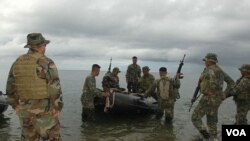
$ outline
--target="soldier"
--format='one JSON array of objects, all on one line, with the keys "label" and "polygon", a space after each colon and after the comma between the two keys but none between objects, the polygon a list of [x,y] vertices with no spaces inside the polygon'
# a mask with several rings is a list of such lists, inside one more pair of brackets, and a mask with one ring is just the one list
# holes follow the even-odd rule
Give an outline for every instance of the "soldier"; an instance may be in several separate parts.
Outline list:
[{"label": "soldier", "polygon": [[6,90],[6,94],[8,95],[8,102],[16,112],[19,117],[22,132],[21,133],[21,141],[40,140],[38,139],[46,140],[61,141],[60,133],[59,114],[63,106],[62,97],[61,87],[56,66],[52,60],[45,55],[46,45],[50,43],[50,41],[44,38],[41,33],[31,33],[27,35],[27,43],[24,47],[30,50],[25,54],[20,56],[13,64],[9,72]]},{"label": "soldier", "polygon": [[146,91],[145,96],[146,97],[150,96],[156,89],[156,94],[158,105],[157,118],[161,118],[163,115],[165,110],[165,119],[167,122],[172,121],[172,120],[174,116],[174,103],[175,105],[174,89],[179,89],[180,87],[180,83],[179,78],[180,74],[176,74],[176,78],[171,78],[167,76],[167,68],[163,67],[162,66],[159,70],[160,79],[154,81],[153,85]]},{"label": "soldier", "polygon": [[133,64],[130,64],[127,69],[126,76],[127,88],[129,93],[136,93],[138,90],[138,81],[141,76],[141,69],[139,65],[137,63],[137,57],[135,56],[132,57]]},{"label": "soldier", "polygon": [[119,81],[118,73],[120,73],[120,71],[118,67],[114,67],[111,73],[107,73],[103,78],[102,85],[104,91],[108,91],[109,93],[110,89],[111,88],[116,91],[120,91],[118,92],[125,90],[122,88],[120,88]]},{"label": "soldier", "polygon": [[237,112],[235,117],[236,119],[236,125],[247,125],[247,114],[250,109],[250,64],[243,64],[239,69],[241,73],[241,78],[240,78],[236,81],[236,85],[234,87],[229,93],[228,97],[233,95],[234,96],[234,100],[236,104],[236,112]]},{"label": "soldier", "polygon": [[151,74],[149,73],[149,69],[150,70],[148,66],[144,66],[142,69],[143,71],[143,75],[139,80],[139,92],[143,92],[142,93],[146,92],[146,90],[150,88],[153,83],[155,79],[155,77]]},{"label": "soldier", "polygon": [[[218,113],[218,109],[225,95],[224,96],[223,89],[223,84],[224,80],[227,84],[227,87],[225,91],[225,92],[229,90],[234,84],[234,82],[231,77],[224,72],[216,63],[218,62],[217,57],[217,55],[213,53],[208,53],[203,60],[205,63],[206,68],[204,70],[201,75],[199,80],[200,82],[200,90],[203,95],[202,96],[197,106],[194,110],[192,116],[192,121],[194,125],[203,136],[203,137],[207,139],[210,138],[216,138],[217,136],[217,131]],[[207,121],[208,131],[206,128],[204,124],[203,126],[202,119],[205,115],[207,119]]]},{"label": "soldier", "polygon": [[101,92],[100,90],[96,88],[96,82],[95,77],[99,75],[100,70],[100,66],[97,64],[93,64],[92,67],[91,73],[90,75],[86,77],[83,87],[81,99],[82,107],[82,120],[85,121],[90,120],[94,120],[95,107],[94,106],[94,97],[99,96],[105,96],[105,97],[109,96],[109,93],[105,92]]}]

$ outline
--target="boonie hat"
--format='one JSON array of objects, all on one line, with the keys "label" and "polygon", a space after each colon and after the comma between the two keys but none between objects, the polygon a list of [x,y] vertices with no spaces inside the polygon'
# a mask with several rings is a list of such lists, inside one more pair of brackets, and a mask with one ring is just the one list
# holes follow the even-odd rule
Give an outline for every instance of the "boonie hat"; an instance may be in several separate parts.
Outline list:
[{"label": "boonie hat", "polygon": [[45,39],[42,35],[41,33],[31,33],[27,35],[27,44],[23,47],[26,48],[32,48],[37,47],[35,46],[43,43],[48,44],[50,43],[50,41]]},{"label": "boonie hat", "polygon": [[244,64],[238,69],[241,71],[245,71],[250,73],[250,64]]},{"label": "boonie hat", "polygon": [[113,72],[118,72],[119,74],[120,71],[118,67],[114,67],[113,70]]},{"label": "boonie hat", "polygon": [[150,70],[148,66],[145,66],[141,69],[144,70]]},{"label": "boonie hat", "polygon": [[204,57],[206,58],[203,58],[203,61],[211,61],[217,63],[218,62],[217,57],[218,56],[214,53],[206,53],[208,54]]}]

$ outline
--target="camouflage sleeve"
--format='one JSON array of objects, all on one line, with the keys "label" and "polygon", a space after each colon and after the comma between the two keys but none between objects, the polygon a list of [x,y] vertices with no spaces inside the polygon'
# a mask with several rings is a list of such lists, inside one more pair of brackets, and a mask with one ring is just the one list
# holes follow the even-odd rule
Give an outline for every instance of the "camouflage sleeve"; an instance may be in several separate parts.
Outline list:
[{"label": "camouflage sleeve", "polygon": [[139,69],[138,72],[138,76],[140,79],[141,75],[141,68],[138,64]]},{"label": "camouflage sleeve", "polygon": [[91,77],[87,77],[85,81],[86,84],[85,84],[88,90],[88,93],[93,94],[96,96],[101,96],[102,94],[102,92],[98,89],[96,88],[95,79],[94,79]]},{"label": "camouflage sleeve", "polygon": [[157,86],[158,82],[158,80],[155,80],[148,90],[145,92],[145,97],[147,97],[151,96],[151,95],[155,90]]},{"label": "camouflage sleeve", "polygon": [[14,110],[15,108],[15,107],[19,105],[19,100],[17,99],[19,99],[17,95],[16,94],[15,89],[16,91],[14,83],[13,69],[13,65],[15,64],[13,64],[9,72],[6,86],[7,102],[11,105]]},{"label": "camouflage sleeve", "polygon": [[51,104],[52,108],[53,108],[56,110],[61,111],[63,106],[62,94],[60,82],[58,74],[58,71],[56,66],[54,62],[50,59],[46,57],[43,57],[38,60],[38,62],[37,73],[40,78],[45,79],[47,80],[48,86],[48,92],[50,96]]},{"label": "camouflage sleeve", "polygon": [[176,78],[171,78],[172,83],[173,81],[173,86],[175,89],[179,89],[181,85],[179,78],[174,79]]},{"label": "camouflage sleeve", "polygon": [[126,77],[126,81],[128,81],[128,79],[130,71],[130,66],[128,66],[127,69],[125,77]]},{"label": "camouflage sleeve", "polygon": [[238,93],[242,93],[243,91],[247,89],[247,88],[250,84],[245,80],[247,79],[241,78],[243,79],[238,79],[237,82],[238,82],[236,86],[235,84],[235,86],[230,94],[232,94],[234,96],[238,94]]},{"label": "camouflage sleeve", "polygon": [[227,84],[227,86],[225,90],[225,94],[226,93],[231,89],[232,89],[235,84],[234,80],[230,77],[227,73],[223,72],[224,74],[224,80]]}]

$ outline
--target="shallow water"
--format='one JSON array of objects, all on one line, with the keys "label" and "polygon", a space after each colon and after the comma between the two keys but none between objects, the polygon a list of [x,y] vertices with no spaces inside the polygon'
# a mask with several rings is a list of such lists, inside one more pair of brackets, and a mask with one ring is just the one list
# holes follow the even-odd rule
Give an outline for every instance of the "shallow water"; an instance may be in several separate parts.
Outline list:
[{"label": "shallow water", "polygon": [[[119,115],[115,116],[105,115],[98,115],[97,121],[84,123],[81,120],[81,106],[80,97],[84,79],[89,73],[88,71],[59,71],[62,86],[64,105],[64,107],[60,117],[61,127],[61,134],[64,141],[142,141],[151,141],[155,140],[160,141],[197,141],[202,140],[198,132],[191,123],[191,115],[192,111],[198,102],[194,103],[191,112],[188,112],[190,101],[197,83],[198,75],[188,74],[190,75],[185,75],[185,78],[181,80],[181,90],[180,88],[181,97],[175,104],[175,116],[172,123],[165,123],[163,118],[159,120],[155,120],[154,115],[143,116],[127,115]],[[10,106],[0,118],[0,141],[16,141],[20,140],[20,128],[19,121],[14,111]],[[234,124],[235,105],[231,97],[222,103],[219,109],[219,117],[218,130],[220,133],[222,124]],[[125,85],[124,73],[120,73],[120,85],[125,88]],[[101,80],[104,73],[103,71],[97,78],[97,86],[101,89]],[[1,85],[1,89],[5,88],[6,76],[1,76]],[[159,74],[155,73],[155,75],[157,79]],[[248,113],[248,121],[250,116]]]}]

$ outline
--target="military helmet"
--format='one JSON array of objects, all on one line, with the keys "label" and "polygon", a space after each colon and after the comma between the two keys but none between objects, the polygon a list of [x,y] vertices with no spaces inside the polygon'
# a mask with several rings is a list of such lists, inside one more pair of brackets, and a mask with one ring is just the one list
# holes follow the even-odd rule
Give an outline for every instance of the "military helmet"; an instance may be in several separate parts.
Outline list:
[{"label": "military helmet", "polygon": [[119,74],[120,71],[118,67],[114,67],[113,70],[113,72],[118,72]]},{"label": "military helmet", "polygon": [[217,57],[218,56],[214,53],[206,53],[208,54],[204,57],[206,58],[203,58],[203,61],[211,61],[217,63],[218,62]]},{"label": "military helmet", "polygon": [[240,71],[244,71],[250,73],[250,64],[243,64],[239,69]]},{"label": "military helmet", "polygon": [[45,39],[42,35],[41,33],[31,33],[27,35],[27,44],[23,47],[26,48],[32,48],[37,47],[35,46],[43,43],[48,44],[50,43],[50,41]]},{"label": "military helmet", "polygon": [[148,66],[144,66],[142,69],[144,72],[144,70],[148,70],[149,71],[150,70]]}]

